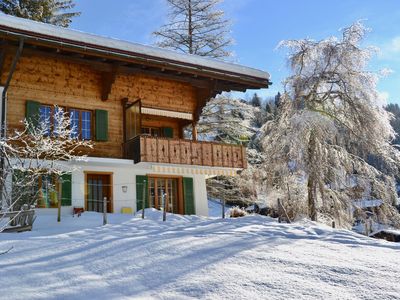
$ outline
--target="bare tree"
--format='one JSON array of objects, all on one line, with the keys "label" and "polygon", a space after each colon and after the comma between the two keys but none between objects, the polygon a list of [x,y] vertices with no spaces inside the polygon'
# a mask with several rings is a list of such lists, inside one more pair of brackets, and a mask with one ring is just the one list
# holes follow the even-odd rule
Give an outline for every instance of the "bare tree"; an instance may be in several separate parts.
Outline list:
[{"label": "bare tree", "polygon": [[[312,220],[317,220],[317,213],[334,218],[340,217],[343,224],[349,225],[351,218],[349,212],[355,189],[360,188],[364,191],[373,189],[371,196],[380,197],[384,202],[381,208],[383,221],[394,222],[399,225],[399,217],[393,206],[395,195],[393,178],[368,162],[368,155],[373,155],[383,160],[390,174],[398,171],[399,152],[389,144],[395,135],[390,123],[390,114],[378,103],[379,95],[376,87],[378,76],[364,69],[375,49],[359,46],[367,31],[360,22],[344,29],[342,39],[331,38],[320,41],[306,40],[285,41],[281,44],[290,49],[289,64],[293,73],[285,82],[285,92],[282,96],[278,119],[267,122],[264,128],[263,144],[265,151],[265,177],[271,186],[285,192],[290,189],[299,191],[294,195],[288,191],[289,199],[300,215],[305,211]],[[306,199],[301,197],[306,194]]]},{"label": "bare tree", "polygon": [[[55,107],[54,123],[52,125],[51,120],[24,120],[22,130],[14,130],[5,137],[0,140],[0,154],[5,160],[3,168],[1,171],[0,184],[3,187],[2,192],[1,212],[21,211],[24,205],[34,205],[40,197],[40,192],[38,188],[38,180],[44,175],[50,175],[59,180],[65,174],[72,172],[74,168],[70,163],[86,159],[82,152],[93,146],[90,141],[75,138],[76,128],[71,126],[71,122],[69,117],[61,108]],[[0,218],[0,232],[14,220],[7,220],[4,216]],[[58,188],[50,181],[47,189],[56,192]]]},{"label": "bare tree", "polygon": [[73,17],[80,15],[80,12],[67,12],[75,7],[75,3],[71,0],[4,0],[0,0],[0,11],[15,16],[20,17],[64,27],[68,27],[71,22]]},{"label": "bare tree", "polygon": [[232,55],[227,49],[232,43],[232,39],[229,37],[230,25],[228,20],[223,19],[223,11],[216,10],[215,6],[221,2],[221,0],[166,0],[170,9],[169,22],[153,33],[158,39],[156,44],[160,47],[176,50],[186,53],[217,58],[223,58]]}]

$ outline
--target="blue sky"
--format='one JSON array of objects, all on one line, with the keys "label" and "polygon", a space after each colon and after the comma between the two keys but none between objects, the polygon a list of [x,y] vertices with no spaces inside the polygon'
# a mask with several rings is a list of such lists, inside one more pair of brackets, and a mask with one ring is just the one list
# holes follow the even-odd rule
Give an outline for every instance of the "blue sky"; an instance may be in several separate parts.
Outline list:
[{"label": "blue sky", "polygon": [[[221,6],[227,17],[233,21],[232,34],[235,44],[232,49],[235,53],[234,60],[238,63],[265,70],[271,74],[273,83],[270,89],[257,92],[264,96],[270,96],[282,89],[281,81],[288,75],[284,50],[277,50],[276,46],[281,40],[306,38],[319,39],[334,35],[339,35],[339,29],[361,19],[372,30],[368,35],[364,45],[378,46],[382,50],[371,62],[369,67],[373,72],[385,68],[393,69],[393,73],[379,82],[379,89],[383,97],[387,98],[387,102],[400,103],[400,0],[277,0],[225,0]],[[151,33],[167,21],[167,8],[164,0],[76,0],[77,5],[76,9],[82,12],[81,16],[74,19],[71,28],[145,44],[153,44]]]}]

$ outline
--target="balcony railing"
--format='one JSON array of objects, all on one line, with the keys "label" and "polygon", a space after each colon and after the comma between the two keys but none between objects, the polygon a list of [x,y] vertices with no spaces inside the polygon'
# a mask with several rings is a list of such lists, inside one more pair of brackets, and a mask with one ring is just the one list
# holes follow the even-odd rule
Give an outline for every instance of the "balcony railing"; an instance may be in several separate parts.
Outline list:
[{"label": "balcony railing", "polygon": [[246,168],[247,164],[245,152],[245,147],[237,145],[232,145],[209,142],[203,142],[179,139],[175,139],[156,137],[142,135],[134,138],[124,144],[125,159],[133,159],[135,163],[146,162],[193,165],[219,167],[240,168]]}]

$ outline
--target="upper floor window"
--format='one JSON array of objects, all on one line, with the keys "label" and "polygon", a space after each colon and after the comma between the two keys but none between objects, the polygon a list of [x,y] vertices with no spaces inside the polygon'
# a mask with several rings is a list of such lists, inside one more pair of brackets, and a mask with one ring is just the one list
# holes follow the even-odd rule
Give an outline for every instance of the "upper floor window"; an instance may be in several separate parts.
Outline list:
[{"label": "upper floor window", "polygon": [[52,109],[53,107],[45,105],[41,105],[39,109],[40,115],[40,122],[44,127],[46,136],[50,135],[51,130],[52,116]]},{"label": "upper floor window", "polygon": [[51,134],[57,136],[57,128],[59,125],[57,115],[65,112],[66,111],[69,113],[71,130],[71,138],[77,138],[87,140],[92,139],[92,112],[87,110],[75,109],[68,109],[61,107],[56,107],[45,105],[40,105],[39,109],[40,117],[40,121],[43,125],[45,130],[45,135],[48,136]]},{"label": "upper floor window", "polygon": [[147,127],[142,127],[141,129],[141,133],[144,134],[151,135],[149,136],[157,137],[161,136],[160,131],[161,133],[161,128]]},{"label": "upper floor window", "polygon": [[69,111],[71,120],[72,134],[71,134],[73,138],[80,138],[85,140],[89,140],[92,139],[92,113],[91,111],[76,109],[70,109]]}]

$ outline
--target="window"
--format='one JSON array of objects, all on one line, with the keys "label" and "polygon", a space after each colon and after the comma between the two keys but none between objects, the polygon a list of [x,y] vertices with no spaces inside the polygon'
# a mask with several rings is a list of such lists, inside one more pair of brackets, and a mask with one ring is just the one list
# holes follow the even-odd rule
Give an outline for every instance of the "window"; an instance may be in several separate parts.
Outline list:
[{"label": "window", "polygon": [[142,127],[141,132],[142,134],[146,134],[154,137],[158,137],[161,136],[160,131],[161,133],[161,129],[160,128],[148,127]]},{"label": "window", "polygon": [[65,108],[61,107],[57,107],[46,105],[40,105],[39,110],[40,117],[39,119],[41,124],[43,124],[45,131],[45,135],[48,136],[52,133],[57,136],[57,129],[60,125],[57,116],[65,111]]},{"label": "window", "polygon": [[55,107],[47,105],[40,105],[39,109],[40,117],[40,121],[45,127],[45,135],[48,136],[52,134],[57,137],[57,129],[60,125],[57,117],[56,116],[66,111],[68,112],[70,117],[71,133],[71,138],[77,138],[81,139],[88,140],[92,139],[92,111],[77,109],[67,109],[63,107]]},{"label": "window", "polygon": [[51,106],[41,105],[39,109],[40,117],[40,124],[44,124],[41,126],[44,126],[45,130],[45,134],[46,136],[50,135],[51,130],[52,116],[52,108]]},{"label": "window", "polygon": [[72,132],[71,134],[72,138],[80,138],[86,140],[90,140],[92,137],[92,113],[91,111],[76,109],[70,109],[69,111],[71,120]]}]

